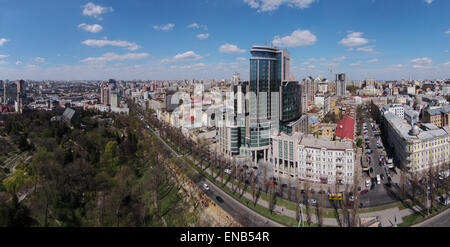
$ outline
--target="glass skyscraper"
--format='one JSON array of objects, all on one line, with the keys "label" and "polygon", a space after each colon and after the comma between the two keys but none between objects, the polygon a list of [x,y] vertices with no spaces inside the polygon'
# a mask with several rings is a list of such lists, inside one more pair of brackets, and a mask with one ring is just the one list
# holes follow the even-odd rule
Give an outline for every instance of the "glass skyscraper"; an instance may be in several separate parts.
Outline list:
[{"label": "glass skyscraper", "polygon": [[251,54],[249,70],[249,111],[246,117],[245,136],[245,143],[244,148],[252,153],[253,157],[267,157],[267,150],[270,144],[270,137],[272,130],[278,130],[280,118],[280,87],[283,81],[287,80],[289,76],[290,57],[287,51],[271,47],[259,46],[253,46],[251,50]]}]

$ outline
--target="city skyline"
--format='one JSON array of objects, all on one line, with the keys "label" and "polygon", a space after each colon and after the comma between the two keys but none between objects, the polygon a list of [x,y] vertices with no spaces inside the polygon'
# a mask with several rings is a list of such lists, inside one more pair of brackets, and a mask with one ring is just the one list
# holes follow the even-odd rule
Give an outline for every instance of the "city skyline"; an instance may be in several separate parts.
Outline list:
[{"label": "city skyline", "polygon": [[253,45],[271,45],[288,50],[291,55],[291,75],[299,80],[310,75],[329,78],[331,68],[336,73],[345,73],[352,80],[361,80],[367,77],[383,80],[408,79],[441,79],[450,77],[450,59],[448,52],[450,42],[450,20],[443,18],[450,7],[450,2],[441,0],[385,1],[366,0],[362,1],[296,0],[273,1],[268,0],[200,1],[195,2],[179,1],[83,1],[49,1],[29,1],[14,2],[2,1],[0,32],[0,73],[3,79],[65,80],[144,79],[176,80],[183,79],[219,79],[230,78],[234,72],[240,72],[242,80],[248,80],[250,50]]}]

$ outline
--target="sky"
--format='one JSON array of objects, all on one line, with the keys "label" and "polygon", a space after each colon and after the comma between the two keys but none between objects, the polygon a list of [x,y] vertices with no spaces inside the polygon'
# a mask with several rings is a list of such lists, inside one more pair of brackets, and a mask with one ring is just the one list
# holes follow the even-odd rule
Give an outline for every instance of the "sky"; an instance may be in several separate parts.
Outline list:
[{"label": "sky", "polygon": [[122,80],[134,80],[230,79],[233,73],[240,73],[243,80],[248,79],[248,61],[252,45],[272,45],[289,51],[291,56],[291,76],[298,80],[308,76],[329,78],[331,68],[334,73],[346,73],[351,80],[362,80],[369,77],[379,80],[418,79],[439,79],[450,78],[450,33],[450,0],[126,0],[63,0],[0,0],[0,79],[65,80],[103,80],[111,78]]}]

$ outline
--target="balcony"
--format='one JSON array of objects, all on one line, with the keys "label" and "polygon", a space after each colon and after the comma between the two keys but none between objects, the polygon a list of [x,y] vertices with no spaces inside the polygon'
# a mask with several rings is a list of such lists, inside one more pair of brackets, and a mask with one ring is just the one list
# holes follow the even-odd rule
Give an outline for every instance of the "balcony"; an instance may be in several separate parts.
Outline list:
[{"label": "balcony", "polygon": [[342,163],[337,163],[336,166],[339,167],[344,167],[344,164]]}]

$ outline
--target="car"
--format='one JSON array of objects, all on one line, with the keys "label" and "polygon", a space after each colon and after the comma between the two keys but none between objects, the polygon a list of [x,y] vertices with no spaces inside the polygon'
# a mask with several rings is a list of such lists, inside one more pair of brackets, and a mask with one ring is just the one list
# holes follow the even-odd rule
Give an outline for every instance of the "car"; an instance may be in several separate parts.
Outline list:
[{"label": "car", "polygon": [[318,202],[314,199],[310,199],[309,202],[310,203],[313,205],[316,205],[317,203]]},{"label": "car", "polygon": [[382,181],[383,179],[384,181],[385,176],[382,174],[380,176]]},{"label": "car", "polygon": [[222,203],[225,201],[219,196],[216,197],[216,198],[218,202]]},{"label": "car", "polygon": [[365,184],[366,188],[370,186],[371,182],[370,180],[366,180]]},{"label": "car", "polygon": [[229,175],[231,175],[231,170],[229,169],[225,169],[224,172],[225,173]]},{"label": "car", "polygon": [[369,192],[369,190],[367,189],[364,190],[359,193],[361,194],[365,194]]},{"label": "car", "polygon": [[360,203],[359,207],[362,208],[363,207],[363,203]]},{"label": "car", "polygon": [[349,200],[350,202],[354,202],[355,198],[354,196],[350,196]]},{"label": "car", "polygon": [[369,173],[373,173],[373,167],[371,167],[369,171],[371,172]]},{"label": "car", "polygon": [[203,189],[207,191],[209,190],[209,186],[207,184],[203,184]]}]

